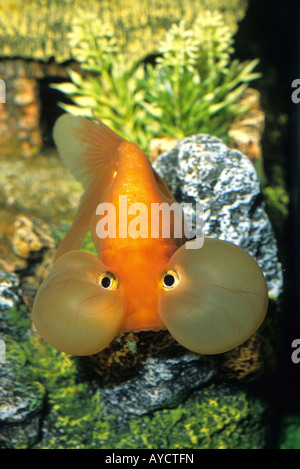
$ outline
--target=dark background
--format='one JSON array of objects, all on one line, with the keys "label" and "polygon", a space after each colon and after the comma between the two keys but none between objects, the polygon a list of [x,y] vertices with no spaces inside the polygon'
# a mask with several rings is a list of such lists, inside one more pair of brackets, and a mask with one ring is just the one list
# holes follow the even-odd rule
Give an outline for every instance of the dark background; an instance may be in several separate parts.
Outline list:
[{"label": "dark background", "polygon": [[[259,70],[264,76],[253,85],[261,92],[263,109],[266,113],[266,125],[262,144],[265,173],[269,184],[275,183],[276,166],[280,165],[288,194],[290,198],[289,217],[278,240],[279,256],[284,268],[284,289],[282,327],[283,346],[279,352],[279,368],[272,388],[267,390],[277,412],[275,412],[271,446],[276,447],[276,429],[280,428],[280,418],[287,413],[300,413],[300,364],[294,364],[291,359],[292,349],[291,344],[294,339],[300,339],[300,189],[300,104],[292,103],[291,96],[294,89],[290,86],[295,78],[300,79],[300,15],[299,0],[249,0],[249,6],[245,18],[241,23],[235,39],[236,56],[243,60],[260,58]],[[286,114],[288,118],[284,125],[279,121],[282,114]],[[281,139],[275,140],[272,136],[277,129]]]}]

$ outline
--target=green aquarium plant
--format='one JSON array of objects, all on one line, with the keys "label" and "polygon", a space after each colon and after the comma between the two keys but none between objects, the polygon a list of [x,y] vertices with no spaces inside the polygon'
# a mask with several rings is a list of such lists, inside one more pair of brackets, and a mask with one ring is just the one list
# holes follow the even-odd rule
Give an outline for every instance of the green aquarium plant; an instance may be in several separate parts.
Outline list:
[{"label": "green aquarium plant", "polygon": [[233,33],[225,23],[221,14],[208,12],[196,18],[191,27],[187,27],[185,21],[175,24],[166,32],[164,40],[158,45],[155,62],[145,65],[142,58],[133,63],[128,63],[128,59],[122,54],[111,28],[100,20],[88,15],[83,15],[73,23],[73,27],[68,37],[74,58],[81,64],[81,74],[69,68],[68,71],[72,82],[52,85],[73,99],[74,105],[61,105],[70,113],[99,118],[125,137],[138,143],[143,149],[147,148],[150,140],[154,137],[173,137],[179,139],[196,133],[207,132],[223,138],[227,136],[227,131],[234,118],[247,110],[240,103],[240,98],[250,82],[261,75],[253,72],[259,60],[241,62],[232,59],[233,49]]},{"label": "green aquarium plant", "polygon": [[152,135],[151,130],[146,128],[147,114],[142,104],[145,98],[145,93],[141,86],[139,81],[142,77],[143,71],[139,62],[129,63],[119,49],[111,27],[90,15],[83,15],[83,17],[74,21],[72,30],[68,36],[74,58],[79,62],[83,73],[78,72],[68,67],[68,72],[72,82],[52,85],[52,87],[58,89],[72,98],[74,105],[61,104],[62,108],[74,115],[81,115],[87,117],[95,117],[101,119],[117,132],[121,134],[127,139],[134,140],[144,148]]},{"label": "green aquarium plant", "polygon": [[232,60],[231,56],[234,51],[232,33],[219,13],[212,13],[207,11],[205,15],[199,15],[189,30],[183,21],[178,25],[174,24],[167,33],[165,39],[160,46],[162,56],[157,59],[155,67],[149,66],[147,70],[147,78],[143,81],[146,91],[146,100],[149,104],[148,109],[151,116],[160,122],[160,132],[165,136],[169,135],[175,138],[182,138],[189,135],[203,132],[222,137],[226,136],[229,127],[235,117],[245,112],[246,108],[240,104],[240,99],[249,82],[259,77],[259,73],[252,73],[259,60],[254,60],[241,63],[237,60]]}]

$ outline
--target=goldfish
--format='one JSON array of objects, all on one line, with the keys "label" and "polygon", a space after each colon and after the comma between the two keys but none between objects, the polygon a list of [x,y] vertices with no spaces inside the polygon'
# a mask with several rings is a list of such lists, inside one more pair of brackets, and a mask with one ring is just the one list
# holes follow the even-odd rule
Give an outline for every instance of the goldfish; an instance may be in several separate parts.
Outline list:
[{"label": "goldfish", "polygon": [[[59,350],[74,355],[92,355],[106,348],[119,333],[130,332],[167,330],[180,345],[193,352],[203,354],[218,354],[237,347],[257,331],[267,314],[268,292],[264,276],[256,261],[240,247],[222,240],[207,237],[196,246],[185,230],[178,230],[184,223],[184,216],[178,220],[178,211],[152,211],[153,207],[176,207],[176,201],[167,185],[152,167],[146,154],[134,143],[128,141],[101,122],[64,114],[55,123],[53,135],[60,156],[83,186],[84,191],[78,210],[71,227],[57,249],[52,270],[39,288],[33,306],[33,321],[37,331],[44,340]],[[89,230],[97,251],[97,256],[81,250],[82,244]],[[163,232],[163,224],[170,226],[167,235]]]}]

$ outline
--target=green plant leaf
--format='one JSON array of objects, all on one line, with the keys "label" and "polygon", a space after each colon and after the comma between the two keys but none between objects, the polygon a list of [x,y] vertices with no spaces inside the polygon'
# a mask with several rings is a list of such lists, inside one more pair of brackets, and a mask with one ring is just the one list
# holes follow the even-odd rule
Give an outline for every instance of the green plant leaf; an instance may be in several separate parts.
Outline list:
[{"label": "green plant leaf", "polygon": [[246,110],[239,102],[249,83],[261,76],[253,70],[258,66],[258,59],[241,62],[231,59],[234,51],[232,33],[225,23],[220,13],[207,13],[196,18],[189,27],[182,21],[171,26],[157,50],[158,57],[155,62],[144,66],[140,59],[130,64],[122,54],[111,30],[101,19],[84,15],[74,21],[68,37],[76,60],[80,62],[82,73],[68,68],[71,82],[51,85],[71,98],[75,106],[61,104],[62,108],[73,114],[90,116],[95,115],[121,134],[141,145],[144,151],[152,138],[158,136],[170,136],[178,138],[195,133],[208,132],[224,138],[232,120]]}]

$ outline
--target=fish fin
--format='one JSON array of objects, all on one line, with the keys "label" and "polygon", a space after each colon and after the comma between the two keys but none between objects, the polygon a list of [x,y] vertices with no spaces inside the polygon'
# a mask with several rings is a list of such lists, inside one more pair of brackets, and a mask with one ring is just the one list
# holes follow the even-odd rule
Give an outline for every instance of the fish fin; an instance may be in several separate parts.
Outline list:
[{"label": "fish fin", "polygon": [[89,190],[85,191],[82,197],[77,213],[69,230],[65,236],[59,244],[55,254],[54,260],[56,260],[64,254],[70,251],[76,250],[80,249],[82,245],[86,235],[90,227],[91,220],[94,213],[98,204],[99,199],[96,197],[99,195],[99,191],[98,186],[91,186]]},{"label": "fish fin", "polygon": [[105,179],[110,179],[117,166],[119,157],[118,148],[125,139],[118,135],[100,121],[94,122],[83,117],[73,116],[68,114],[64,114],[57,119],[54,127],[53,134],[54,140],[61,158],[65,164],[86,189],[94,181],[99,178],[102,182],[106,182]]},{"label": "fish fin", "polygon": [[165,182],[153,168],[153,172],[157,186],[160,192],[163,196],[169,203],[173,203],[177,201],[176,200]]},{"label": "fish fin", "polygon": [[119,158],[119,147],[125,140],[110,129],[106,125],[99,121],[96,123],[82,117],[75,117],[64,113],[55,123],[53,134],[58,151],[63,161],[70,169],[76,178],[82,183],[85,190],[76,216],[69,231],[58,247],[55,258],[56,259],[68,251],[80,248],[89,229],[91,220],[95,212],[97,206],[101,201],[113,181],[118,164]]}]

